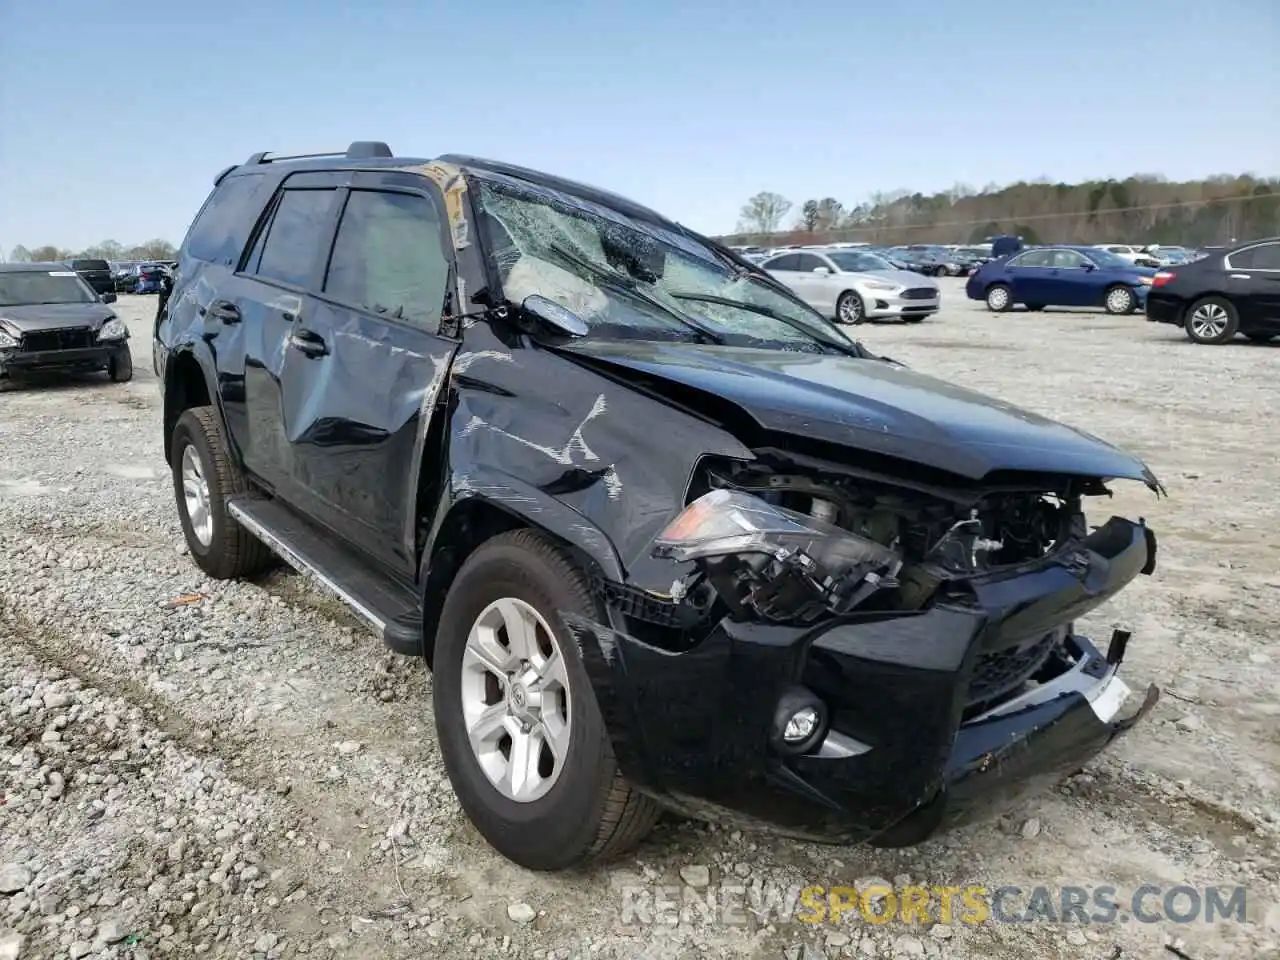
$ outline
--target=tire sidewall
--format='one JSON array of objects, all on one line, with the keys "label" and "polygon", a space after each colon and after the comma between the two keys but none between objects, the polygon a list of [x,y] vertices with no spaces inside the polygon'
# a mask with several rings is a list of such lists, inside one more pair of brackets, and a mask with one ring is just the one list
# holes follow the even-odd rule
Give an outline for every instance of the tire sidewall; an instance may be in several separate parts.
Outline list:
[{"label": "tire sidewall", "polygon": [[[194,556],[201,558],[220,555],[226,525],[224,517],[225,505],[208,440],[198,421],[187,412],[178,421],[174,429],[171,448],[172,474],[177,510],[188,549]],[[187,510],[182,482],[182,457],[187,446],[191,446],[199,459],[209,492],[210,508],[213,519],[210,543],[206,548],[195,536]]]},{"label": "tire sidewall", "polygon": [[120,383],[127,382],[132,379],[133,369],[131,352],[127,343],[113,352],[108,365],[108,374],[113,381]]},{"label": "tire sidewall", "polygon": [[[458,575],[442,609],[433,661],[433,704],[438,740],[448,775],[464,811],[493,847],[519,861],[540,868],[567,866],[581,859],[595,842],[607,792],[613,773],[613,762],[605,748],[607,735],[591,683],[577,653],[577,646],[560,621],[557,610],[585,613],[581,598],[541,556],[512,542],[483,546]],[[461,667],[468,631],[483,610],[501,597],[514,597],[531,605],[553,629],[570,679],[571,733],[568,759],[553,787],[539,800],[521,804],[503,797],[490,782],[475,757],[463,723],[461,701]]]}]

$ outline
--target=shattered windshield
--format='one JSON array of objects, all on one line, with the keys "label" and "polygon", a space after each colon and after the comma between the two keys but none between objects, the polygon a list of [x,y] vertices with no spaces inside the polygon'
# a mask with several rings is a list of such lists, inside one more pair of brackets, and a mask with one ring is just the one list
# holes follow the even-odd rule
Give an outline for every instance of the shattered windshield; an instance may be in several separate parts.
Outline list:
[{"label": "shattered windshield", "polygon": [[750,275],[699,240],[578,197],[487,174],[474,185],[482,223],[506,298],[517,305],[531,295],[543,296],[574,312],[585,321],[594,337],[706,341],[807,352],[853,351],[858,348],[840,329],[803,304]]}]

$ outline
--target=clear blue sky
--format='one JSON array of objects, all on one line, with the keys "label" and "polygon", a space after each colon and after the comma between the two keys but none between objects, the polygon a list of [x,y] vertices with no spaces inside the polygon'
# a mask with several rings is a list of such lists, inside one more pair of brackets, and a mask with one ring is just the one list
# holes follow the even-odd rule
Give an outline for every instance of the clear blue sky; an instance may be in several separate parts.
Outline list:
[{"label": "clear blue sky", "polygon": [[467,0],[460,2],[269,0],[119,4],[90,0],[0,0],[0,248],[48,243],[77,248],[111,237],[129,245],[157,236],[178,242],[219,169],[261,149],[292,152],[343,147],[352,139],[382,139],[405,156],[465,152],[534,166],[622,192],[706,233],[731,230],[745,198],[766,188],[795,201],[830,195],[852,205],[878,189],[942,190],[959,180],[975,186],[1044,176],[1070,181],[1151,171],[1186,179],[1221,172],[1280,173],[1280,21],[1276,0],[1069,0],[1057,3],[923,0],[908,3],[655,0]]}]

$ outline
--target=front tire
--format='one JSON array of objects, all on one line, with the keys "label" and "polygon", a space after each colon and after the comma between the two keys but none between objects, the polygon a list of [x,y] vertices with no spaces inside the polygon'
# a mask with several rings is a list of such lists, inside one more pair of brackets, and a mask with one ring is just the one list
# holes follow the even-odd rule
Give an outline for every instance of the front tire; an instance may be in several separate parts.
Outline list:
[{"label": "front tire", "polygon": [[1228,300],[1219,296],[1209,296],[1197,301],[1187,312],[1185,323],[1185,330],[1189,339],[1196,343],[1210,345],[1220,345],[1232,339],[1238,331],[1239,317],[1234,305]]},{"label": "front tire", "polygon": [[133,366],[130,348],[126,345],[113,353],[108,363],[107,373],[112,382],[123,383],[130,381],[133,376]]},{"label": "front tire", "polygon": [[1137,298],[1131,289],[1125,286],[1117,285],[1107,289],[1104,298],[1104,306],[1108,314],[1117,315],[1126,315],[1132,313],[1137,307]]},{"label": "front tire", "polygon": [[853,291],[845,291],[839,297],[836,304],[836,317],[839,322],[854,325],[862,324],[865,319],[865,306],[859,294]]},{"label": "front tire", "polygon": [[988,309],[993,312],[1005,312],[1011,309],[1013,305],[1013,299],[1011,290],[1006,284],[994,284],[987,290],[985,299]]},{"label": "front tire", "polygon": [[530,530],[500,534],[477,549],[458,572],[441,612],[433,661],[434,715],[440,749],[454,791],[472,824],[501,855],[530,870],[562,870],[613,857],[634,847],[648,834],[661,811],[651,799],[633,790],[621,776],[595,695],[574,640],[556,616],[560,610],[595,619],[598,615],[584,573],[552,543]]},{"label": "front tire", "polygon": [[265,567],[271,558],[269,549],[230,516],[226,504],[230,497],[247,493],[249,488],[245,477],[230,455],[216,411],[211,405],[185,410],[175,425],[170,448],[174,487],[180,521],[189,551],[199,567],[213,579],[229,579],[252,575]]}]

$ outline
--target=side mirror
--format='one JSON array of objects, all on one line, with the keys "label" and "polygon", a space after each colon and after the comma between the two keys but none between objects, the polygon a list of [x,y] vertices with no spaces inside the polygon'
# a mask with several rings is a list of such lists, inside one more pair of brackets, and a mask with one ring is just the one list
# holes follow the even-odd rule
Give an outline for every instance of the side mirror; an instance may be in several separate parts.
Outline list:
[{"label": "side mirror", "polygon": [[813,274],[826,275],[831,275],[833,271],[828,266],[819,266],[812,269]]},{"label": "side mirror", "polygon": [[523,312],[540,320],[569,336],[586,336],[590,328],[584,320],[572,311],[549,299],[538,295],[531,295],[523,300],[521,307]]},{"label": "side mirror", "polygon": [[1096,265],[1091,261],[1086,260],[1083,265],[1083,269],[1087,271],[1092,271],[1096,269]]},{"label": "side mirror", "polygon": [[117,295],[113,292],[108,292],[101,295],[101,301],[106,304],[109,304],[117,302]]}]

